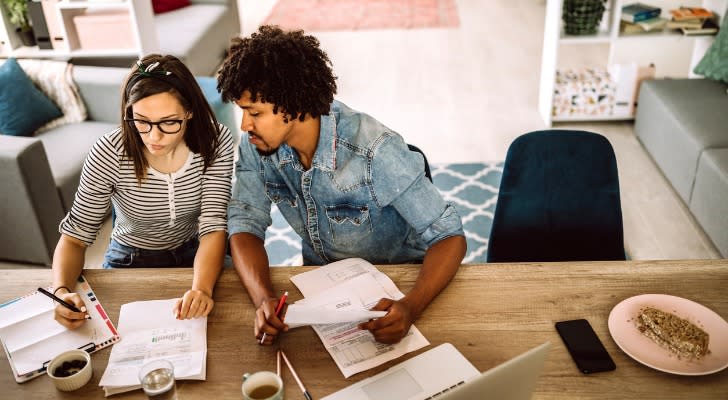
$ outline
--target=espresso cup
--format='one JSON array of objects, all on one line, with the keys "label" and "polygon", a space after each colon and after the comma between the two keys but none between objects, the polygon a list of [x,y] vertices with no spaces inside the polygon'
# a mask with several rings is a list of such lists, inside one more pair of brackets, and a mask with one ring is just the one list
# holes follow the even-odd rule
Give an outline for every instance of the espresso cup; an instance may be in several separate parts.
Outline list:
[{"label": "espresso cup", "polygon": [[243,381],[241,389],[244,400],[283,400],[283,394],[284,390],[281,378],[273,372],[267,371],[261,371],[253,373],[247,373],[243,375]]}]

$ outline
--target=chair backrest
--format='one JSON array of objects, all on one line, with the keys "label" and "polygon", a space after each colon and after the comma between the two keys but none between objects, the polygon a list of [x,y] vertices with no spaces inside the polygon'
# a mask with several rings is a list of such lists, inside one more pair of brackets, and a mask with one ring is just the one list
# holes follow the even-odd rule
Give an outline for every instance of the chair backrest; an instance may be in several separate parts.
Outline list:
[{"label": "chair backrest", "polygon": [[430,169],[428,161],[423,151],[416,146],[409,144],[407,145],[410,151],[416,152],[421,154],[424,160],[425,175],[432,183],[432,178]]},{"label": "chair backrest", "polygon": [[610,260],[625,260],[623,228],[616,160],[613,149],[606,138],[597,134],[583,131],[552,130],[533,132],[520,136],[509,147],[505,163],[489,241],[488,262]]}]

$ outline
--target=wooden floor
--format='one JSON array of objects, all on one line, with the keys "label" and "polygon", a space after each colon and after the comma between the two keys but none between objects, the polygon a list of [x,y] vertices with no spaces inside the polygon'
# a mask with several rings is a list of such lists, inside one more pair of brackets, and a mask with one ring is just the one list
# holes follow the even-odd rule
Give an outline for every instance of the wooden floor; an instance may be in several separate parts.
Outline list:
[{"label": "wooden floor", "polygon": [[[332,61],[338,85],[337,98],[351,106],[370,114],[424,150],[431,162],[480,162],[504,159],[509,144],[520,134],[545,128],[537,110],[537,104],[545,4],[543,0],[498,0],[478,1],[462,0],[457,2],[461,26],[456,29],[370,30],[347,32],[314,32]],[[636,139],[631,122],[558,124],[556,127],[590,130],[605,135],[614,147],[618,162],[627,253],[634,259],[695,259],[716,258],[720,255]],[[254,31],[274,4],[275,0],[239,0],[242,29],[245,35]],[[108,223],[87,255],[86,266],[93,267],[100,265],[108,239]],[[592,57],[599,58],[599,51],[574,53],[574,63],[586,63]],[[519,24],[512,24],[514,14],[518,16]]]}]

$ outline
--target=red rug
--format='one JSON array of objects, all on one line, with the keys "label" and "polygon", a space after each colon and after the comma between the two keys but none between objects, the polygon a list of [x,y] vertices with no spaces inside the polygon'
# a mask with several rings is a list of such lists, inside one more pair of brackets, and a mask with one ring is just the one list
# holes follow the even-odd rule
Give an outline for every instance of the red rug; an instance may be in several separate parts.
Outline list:
[{"label": "red rug", "polygon": [[264,24],[277,25],[285,29],[302,29],[306,31],[328,31],[378,29],[448,28],[460,26],[455,0],[278,0]]}]

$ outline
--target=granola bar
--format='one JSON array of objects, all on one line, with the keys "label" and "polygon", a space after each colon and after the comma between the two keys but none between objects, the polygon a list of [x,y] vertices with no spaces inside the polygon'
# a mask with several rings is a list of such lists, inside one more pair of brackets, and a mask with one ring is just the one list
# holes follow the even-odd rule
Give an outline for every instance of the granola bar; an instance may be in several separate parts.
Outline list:
[{"label": "granola bar", "polygon": [[646,336],[654,341],[661,346],[666,348],[682,359],[699,359],[708,353],[709,335],[703,330],[694,324],[673,314],[651,307],[647,307],[642,310],[638,316],[637,321],[638,329]]}]

